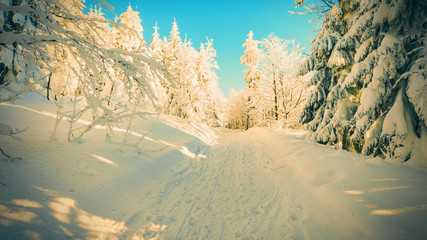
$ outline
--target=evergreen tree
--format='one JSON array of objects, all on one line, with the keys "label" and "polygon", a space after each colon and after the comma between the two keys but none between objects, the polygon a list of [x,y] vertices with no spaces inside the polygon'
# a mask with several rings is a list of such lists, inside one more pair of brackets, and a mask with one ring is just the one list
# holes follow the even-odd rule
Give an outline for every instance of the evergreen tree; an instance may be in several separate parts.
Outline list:
[{"label": "evergreen tree", "polygon": [[173,66],[175,62],[176,59],[178,59],[178,54],[180,50],[182,45],[182,41],[180,35],[179,28],[175,18],[173,24],[172,22],[172,27],[171,29],[168,43],[169,43],[168,49],[168,53],[169,67],[172,72],[177,71],[175,66]]},{"label": "evergreen tree", "polygon": [[140,51],[146,54],[146,43],[143,37],[143,28],[141,24],[142,21],[139,16],[139,12],[133,10],[129,3],[127,11],[121,14],[117,19],[120,23],[125,25],[128,28],[124,28],[116,24],[114,29],[114,33],[116,37],[115,42],[116,46],[127,51]]},{"label": "evergreen tree", "polygon": [[258,68],[260,57],[261,59],[261,54],[259,49],[258,48],[259,41],[253,39],[253,33],[251,30],[247,36],[249,36],[248,37],[243,45],[246,48],[241,58],[241,64],[247,66],[248,68],[245,72],[244,80],[248,83],[248,87],[250,88],[254,88],[259,80],[261,76],[261,73]]},{"label": "evergreen tree", "polygon": [[218,77],[216,74],[215,70],[220,68],[219,67],[215,59],[217,55],[215,50],[213,47],[213,39],[208,40],[205,44],[200,44],[200,46],[196,63],[196,70],[198,89],[200,101],[200,106],[198,112],[202,113],[202,120],[212,126],[219,126],[220,124],[221,107],[223,106],[221,92],[218,86]]},{"label": "evergreen tree", "polygon": [[[425,121],[421,121],[425,112],[419,103],[425,101],[421,94],[426,88],[425,76],[419,75],[424,58],[422,47],[426,21],[426,5],[424,1],[401,0],[381,1],[352,1],[346,0],[334,5],[324,19],[322,30],[316,37],[312,44],[312,54],[301,67],[300,74],[305,74],[314,71],[311,83],[315,87],[301,115],[301,123],[308,123],[308,128],[314,131],[315,140],[322,143],[337,144],[345,149],[374,156],[380,155],[403,162],[410,159],[415,146],[425,138]],[[412,83],[419,91],[415,92]]]},{"label": "evergreen tree", "polygon": [[[152,35],[153,37],[151,41],[148,49],[148,53],[150,57],[156,61],[161,64],[164,64],[165,58],[166,58],[164,46],[165,45],[162,40],[161,41],[160,35],[158,32],[159,27],[157,27],[157,21],[155,27],[153,27],[154,31]],[[156,81],[151,82],[151,85],[157,97],[156,101],[159,106],[163,106],[166,104],[167,100],[166,92],[166,88],[170,83],[163,78],[157,78]]]},{"label": "evergreen tree", "polygon": [[197,52],[192,46],[192,44],[190,40],[185,39],[179,50],[177,54],[177,61],[175,62],[177,69],[178,82],[177,87],[177,93],[175,96],[175,114],[181,117],[186,118],[190,118],[197,119],[196,114],[196,105],[198,104],[199,100],[197,88],[197,78],[195,70],[195,64]]},{"label": "evergreen tree", "polygon": [[[30,84],[26,79],[26,74],[22,65],[19,64],[20,59],[22,62],[22,47],[20,43],[21,39],[14,37],[14,35],[35,37],[38,25],[38,17],[34,14],[29,16],[20,12],[12,10],[17,7],[20,7],[33,10],[33,12],[37,10],[38,6],[31,1],[7,1],[3,3],[8,9],[1,9],[0,14],[0,32],[2,36],[0,47],[0,87],[8,90],[12,93],[9,98],[14,98],[14,96],[20,94],[20,90],[12,88],[13,84],[18,82],[26,84]],[[36,68],[33,74],[42,75],[41,69]],[[0,102],[8,100],[8,98],[4,99],[0,97]]]},{"label": "evergreen tree", "polygon": [[179,53],[182,46],[182,42],[181,38],[179,34],[180,34],[176,20],[174,18],[174,22],[172,23],[172,27],[169,38],[169,42],[165,37],[163,46],[165,54],[165,58],[163,63],[167,70],[171,75],[174,78],[175,82],[171,84],[168,83],[165,87],[168,101],[166,105],[165,112],[169,114],[177,115],[179,110],[177,103],[178,100],[176,95],[179,94],[177,91],[178,90],[176,85],[179,84],[180,75],[179,74],[179,62],[178,64],[179,57]]},{"label": "evergreen tree", "polygon": [[246,105],[248,109],[247,117],[245,126],[248,128],[255,125],[257,121],[256,102],[260,100],[259,97],[257,100],[257,92],[259,92],[259,87],[260,80],[262,73],[259,69],[259,62],[261,58],[261,52],[258,48],[259,41],[253,39],[253,33],[254,32],[250,31],[247,38],[242,46],[246,48],[243,55],[241,57],[241,64],[248,67],[245,71],[244,80],[248,83],[248,87],[252,90],[247,91],[248,102]]},{"label": "evergreen tree", "polygon": [[149,49],[150,55],[152,58],[160,63],[163,63],[164,59],[164,56],[162,48],[162,41],[158,32],[159,27],[157,27],[157,21],[155,27],[153,27],[154,31],[152,35],[153,37],[149,46]]}]

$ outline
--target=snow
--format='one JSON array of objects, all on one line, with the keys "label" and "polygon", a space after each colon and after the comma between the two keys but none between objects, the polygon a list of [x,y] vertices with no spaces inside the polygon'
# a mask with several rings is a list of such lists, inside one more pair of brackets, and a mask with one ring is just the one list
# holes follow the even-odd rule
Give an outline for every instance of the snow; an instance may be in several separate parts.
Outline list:
[{"label": "snow", "polygon": [[377,12],[374,17],[373,20],[373,25],[383,24],[386,20],[390,23],[395,23],[401,15],[401,13],[407,11],[407,5],[405,1],[397,0],[393,0],[391,1],[381,2]]},{"label": "snow", "polygon": [[[353,37],[365,32],[365,31],[369,31],[369,28],[372,24],[372,22],[371,22],[374,16],[375,10],[374,11],[373,9],[366,12],[365,12],[357,18],[357,19],[351,27],[348,32],[348,39],[354,38]],[[366,39],[362,38],[362,41]]]},{"label": "snow", "polygon": [[[0,234],[7,239],[194,239],[331,239],[426,239],[425,223],[427,219],[427,173],[420,168],[414,169],[388,163],[381,159],[358,155],[308,141],[303,137],[308,133],[296,130],[255,128],[245,132],[221,131],[173,117],[162,115],[159,119],[135,120],[132,132],[148,137],[142,141],[143,148],[131,143],[122,147],[122,134],[118,125],[112,140],[104,140],[105,130],[100,127],[88,133],[80,141],[66,142],[66,124],[60,125],[57,131],[57,141],[49,142],[55,121],[55,105],[43,98],[32,94],[25,94],[24,99],[11,104],[0,104],[0,146],[11,158],[0,155]],[[11,130],[27,128],[25,132],[17,133]],[[178,149],[187,149],[191,157]],[[147,135],[146,129],[152,129]]]},{"label": "snow", "polygon": [[[362,114],[369,111],[369,110],[373,108],[373,106],[377,106],[384,96],[386,92],[386,88],[384,82],[377,79],[373,79],[364,90],[361,94],[360,101],[360,106],[358,109],[358,113]],[[377,68],[374,69],[378,69],[378,66]]]},{"label": "snow", "polygon": [[391,108],[384,121],[383,128],[383,133],[386,134],[393,134],[395,133],[399,135],[403,135],[408,133],[411,126],[408,126],[408,122],[405,116],[409,114],[405,112],[405,104],[404,104],[401,91],[400,90],[396,98],[396,101],[392,108]]},{"label": "snow", "polygon": [[336,48],[334,48],[328,61],[328,66],[332,68],[333,67],[340,67],[346,65],[350,62],[350,60],[345,58],[342,52]]},{"label": "snow", "polygon": [[427,60],[427,49],[426,45],[427,41],[427,37],[425,33],[419,41],[423,43],[421,47],[415,50],[415,52],[418,52],[418,59],[416,59],[411,67],[409,72],[405,73],[402,77],[404,79],[405,75],[409,75],[408,77],[407,94],[409,99],[413,104],[414,108],[418,115],[424,123],[425,126],[427,122],[427,99],[422,96],[426,96],[427,92],[427,82],[425,81],[425,77],[427,74],[426,66]]},{"label": "snow", "polygon": [[373,47],[373,37],[372,37],[365,41],[364,41],[358,49],[354,57],[356,62],[358,62],[362,61],[368,56],[371,51],[372,53]]},{"label": "snow", "polygon": [[341,36],[337,33],[331,30],[327,30],[325,31],[327,32],[323,33],[323,37],[318,39],[312,43],[311,50],[314,52],[321,53],[319,54],[327,55],[333,50],[334,46],[341,38]]},{"label": "snow", "polygon": [[0,56],[0,61],[8,67],[12,67],[13,59],[13,51],[10,49],[5,47],[1,47],[0,49],[2,54]]},{"label": "snow", "polygon": [[12,21],[18,23],[24,24],[26,22],[25,20],[25,16],[23,16],[23,15],[19,13],[15,13],[12,18]]}]

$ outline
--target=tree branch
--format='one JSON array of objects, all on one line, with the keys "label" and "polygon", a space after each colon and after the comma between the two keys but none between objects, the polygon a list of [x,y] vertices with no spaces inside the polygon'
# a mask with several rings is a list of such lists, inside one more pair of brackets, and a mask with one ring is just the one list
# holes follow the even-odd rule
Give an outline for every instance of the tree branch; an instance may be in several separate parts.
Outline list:
[{"label": "tree branch", "polygon": [[12,158],[4,152],[0,146],[0,152],[1,150],[2,154],[8,158]]}]

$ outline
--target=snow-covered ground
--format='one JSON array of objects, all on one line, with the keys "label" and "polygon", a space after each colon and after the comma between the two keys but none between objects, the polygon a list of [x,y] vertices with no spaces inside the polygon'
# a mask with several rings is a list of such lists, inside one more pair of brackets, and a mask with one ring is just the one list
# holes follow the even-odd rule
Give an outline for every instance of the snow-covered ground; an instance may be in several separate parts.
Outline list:
[{"label": "snow-covered ground", "polygon": [[[135,122],[133,138],[144,134],[144,129],[153,129],[139,147],[132,144],[121,147],[122,132],[116,128],[117,135],[108,141],[104,140],[105,130],[96,128],[79,141],[68,143],[65,136],[66,124],[60,125],[56,141],[49,141],[55,122],[55,106],[40,97],[30,96],[13,104],[0,104],[0,147],[10,158],[0,154],[0,239],[240,239],[427,239],[427,175],[425,171],[387,163],[380,159],[357,155],[305,140],[303,131],[285,131],[257,128],[242,132],[216,130],[169,116]],[[9,135],[17,129],[27,129],[21,133]]]}]

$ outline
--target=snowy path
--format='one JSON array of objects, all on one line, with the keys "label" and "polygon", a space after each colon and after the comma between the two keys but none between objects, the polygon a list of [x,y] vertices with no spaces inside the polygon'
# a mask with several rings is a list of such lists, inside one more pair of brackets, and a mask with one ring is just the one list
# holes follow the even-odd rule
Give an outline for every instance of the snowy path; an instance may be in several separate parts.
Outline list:
[{"label": "snowy path", "polygon": [[[60,141],[48,142],[55,119],[45,112],[53,112],[47,104],[27,105],[30,109],[0,104],[0,145],[8,154],[20,158],[12,160],[0,155],[0,238],[5,239],[230,239],[427,239],[427,173],[389,164],[381,160],[346,152],[305,140],[298,132],[281,132],[268,129],[253,129],[240,133],[222,133],[167,116],[164,123],[157,123],[150,135],[151,140],[144,141],[144,151],[140,152],[134,145],[125,146],[121,152],[117,150],[121,145],[120,134],[110,141],[103,140],[104,130],[98,129],[81,141],[72,143]],[[28,130],[16,136],[10,136],[6,133],[15,128],[25,129],[28,125]],[[138,122],[140,129],[149,129],[153,121]],[[217,138],[218,145],[209,145]]]},{"label": "snowy path", "polygon": [[[291,237],[300,214],[301,209],[294,201],[288,179],[291,172],[286,169],[286,163],[280,160],[279,156],[272,156],[267,150],[265,143],[261,140],[252,139],[242,142],[242,136],[230,134],[222,139],[221,143],[205,153],[207,159],[191,160],[190,164],[182,166],[174,172],[173,177],[163,184],[158,201],[158,211],[166,217],[162,222],[171,230],[166,232],[165,238],[187,239],[191,238],[214,239],[252,238],[271,239],[282,239]],[[171,201],[165,209],[162,202]]]}]

